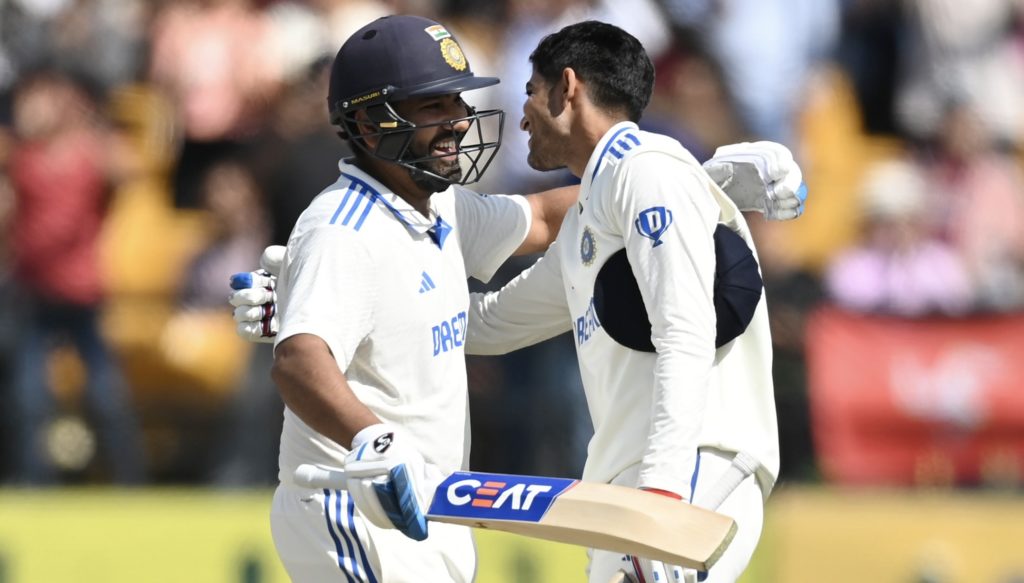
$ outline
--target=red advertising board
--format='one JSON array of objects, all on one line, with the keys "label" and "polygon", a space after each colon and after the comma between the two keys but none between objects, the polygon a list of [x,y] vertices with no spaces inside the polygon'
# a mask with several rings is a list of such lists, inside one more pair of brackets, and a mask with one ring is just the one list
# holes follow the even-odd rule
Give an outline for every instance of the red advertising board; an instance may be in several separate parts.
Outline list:
[{"label": "red advertising board", "polygon": [[819,308],[809,319],[806,337],[811,424],[820,467],[827,479],[839,483],[871,485],[1021,483],[1024,466],[1024,315],[916,320],[856,314],[832,307]]}]

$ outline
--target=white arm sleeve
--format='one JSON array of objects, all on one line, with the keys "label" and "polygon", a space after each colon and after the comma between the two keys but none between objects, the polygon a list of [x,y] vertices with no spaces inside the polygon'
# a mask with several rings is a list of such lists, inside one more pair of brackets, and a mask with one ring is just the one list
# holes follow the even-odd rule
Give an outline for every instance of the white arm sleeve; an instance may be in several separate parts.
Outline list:
[{"label": "white arm sleeve", "polygon": [[484,355],[502,354],[543,341],[571,329],[571,320],[562,282],[557,240],[535,264],[508,283],[499,291],[486,294],[471,294],[471,301],[466,348],[467,354]]},{"label": "white arm sleeve", "polygon": [[529,231],[533,219],[529,203],[522,195],[482,195],[456,186],[455,193],[456,212],[458,216],[458,229],[467,275],[486,283],[521,244]]},{"label": "white arm sleeve", "polygon": [[367,252],[351,231],[329,225],[316,228],[289,241],[278,284],[278,304],[281,321],[281,328],[276,338],[277,344],[291,336],[304,333],[318,336],[326,342],[344,371],[352,359],[359,344],[371,330],[376,293],[375,270]]},{"label": "white arm sleeve", "polygon": [[691,478],[706,406],[710,376],[715,354],[716,319],[713,302],[713,284],[715,272],[714,230],[721,210],[704,181],[700,167],[658,152],[637,154],[617,171],[613,196],[604,199],[598,211],[610,229],[617,229],[623,237],[628,258],[652,322],[652,340],[657,353],[654,371],[651,422],[637,485],[671,490],[689,499]]}]

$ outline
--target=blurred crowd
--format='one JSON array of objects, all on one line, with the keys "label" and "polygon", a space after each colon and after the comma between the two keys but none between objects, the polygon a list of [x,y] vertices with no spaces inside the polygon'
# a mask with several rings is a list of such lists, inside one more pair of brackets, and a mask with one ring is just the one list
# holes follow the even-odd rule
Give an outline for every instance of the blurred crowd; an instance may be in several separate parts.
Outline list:
[{"label": "blurred crowd", "polygon": [[[772,316],[784,480],[819,480],[807,398],[804,324],[815,307],[827,303],[854,312],[910,318],[998,316],[1024,308],[1024,0],[424,0],[0,0],[0,391],[3,400],[0,481],[13,484],[92,483],[199,483],[235,486],[273,484],[282,406],[268,375],[272,351],[236,339],[226,299],[229,274],[253,269],[265,244],[284,244],[296,218],[316,193],[335,180],[338,160],[349,152],[326,120],[326,76],[332,56],[351,32],[380,15],[411,12],[437,19],[456,33],[476,73],[501,77],[501,85],[466,96],[475,107],[503,107],[509,114],[499,155],[477,188],[483,192],[526,193],[572,181],[567,173],[538,174],[525,164],[526,137],[518,128],[531,50],[543,35],[589,17],[617,24],[640,38],[657,66],[656,94],[640,126],[674,136],[702,160],[726,143],[767,139],[785,143],[801,164],[811,195],[804,218],[783,225],[752,216]],[[569,336],[501,358],[470,358],[474,469],[571,476],[581,471],[590,427]],[[528,258],[510,261],[492,283],[471,282],[472,289],[493,289],[533,262]]]}]

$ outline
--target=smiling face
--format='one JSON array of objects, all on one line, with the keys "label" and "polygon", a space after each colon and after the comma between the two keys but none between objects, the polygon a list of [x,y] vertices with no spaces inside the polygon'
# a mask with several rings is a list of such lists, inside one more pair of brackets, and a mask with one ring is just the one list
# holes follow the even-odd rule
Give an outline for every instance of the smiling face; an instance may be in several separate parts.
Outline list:
[{"label": "smiling face", "polygon": [[526,99],[523,106],[523,117],[520,123],[520,129],[529,133],[529,152],[527,161],[531,168],[541,171],[555,170],[566,166],[567,122],[563,119],[564,104],[560,98],[562,94],[561,87],[562,83],[551,85],[535,71],[526,85]]},{"label": "smiling face", "polygon": [[468,106],[458,93],[445,95],[406,99],[395,104],[395,110],[399,115],[417,126],[402,159],[414,166],[452,182],[458,182],[463,175],[457,154],[457,147],[470,126],[470,122],[464,118],[470,113]]}]

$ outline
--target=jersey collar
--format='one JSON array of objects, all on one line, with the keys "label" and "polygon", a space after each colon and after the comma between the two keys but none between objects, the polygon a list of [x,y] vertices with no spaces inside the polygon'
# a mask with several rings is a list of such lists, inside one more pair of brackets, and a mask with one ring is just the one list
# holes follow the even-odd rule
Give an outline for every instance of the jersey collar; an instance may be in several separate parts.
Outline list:
[{"label": "jersey collar", "polygon": [[440,238],[442,242],[451,228],[447,223],[443,221],[436,211],[433,199],[429,201],[429,216],[425,216],[396,194],[390,191],[378,181],[347,159],[339,161],[339,168],[343,175],[360,180],[368,184],[377,193],[376,202],[385,208],[402,224],[412,233],[422,235],[429,235],[437,244],[438,240],[433,233],[444,233]]}]

